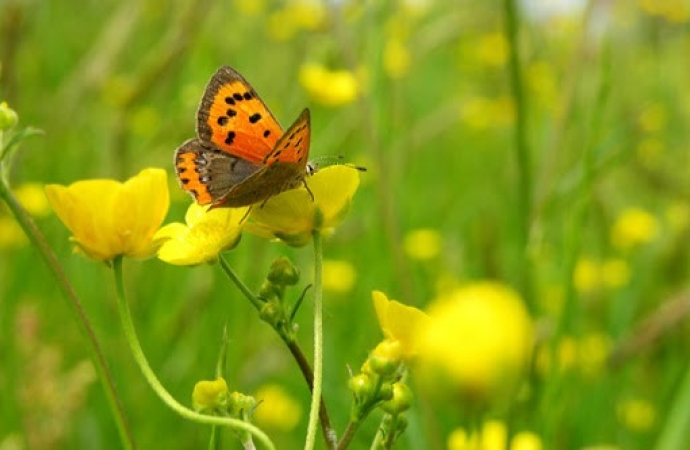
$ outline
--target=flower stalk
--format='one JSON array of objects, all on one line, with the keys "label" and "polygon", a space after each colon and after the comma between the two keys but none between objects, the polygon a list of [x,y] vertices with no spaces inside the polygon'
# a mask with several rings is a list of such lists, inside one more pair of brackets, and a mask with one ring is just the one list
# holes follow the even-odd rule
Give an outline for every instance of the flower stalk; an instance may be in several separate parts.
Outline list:
[{"label": "flower stalk", "polygon": [[250,433],[268,449],[274,450],[275,446],[265,433],[250,423],[229,417],[220,417],[200,414],[180,404],[162,385],[151,368],[144,354],[136,334],[129,307],[125,295],[122,268],[122,257],[116,257],[112,263],[116,287],[119,313],[124,333],[134,358],[146,380],[154,391],[167,406],[181,416],[192,421],[209,425],[225,426],[240,432]]}]

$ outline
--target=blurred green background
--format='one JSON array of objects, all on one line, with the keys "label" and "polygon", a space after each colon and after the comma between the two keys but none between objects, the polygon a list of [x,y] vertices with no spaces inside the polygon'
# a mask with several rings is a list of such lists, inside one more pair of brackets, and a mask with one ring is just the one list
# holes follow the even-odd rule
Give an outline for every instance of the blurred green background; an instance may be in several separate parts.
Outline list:
[{"label": "blurred green background", "polygon": [[[682,401],[682,381],[688,366],[688,237],[690,233],[690,169],[688,125],[690,118],[690,4],[680,0],[519,2],[523,121],[517,120],[503,3],[458,1],[206,2],[1,0],[0,5],[0,98],[18,112],[21,124],[41,128],[45,133],[26,142],[13,160],[10,181],[55,250],[81,298],[103,344],[140,448],[205,448],[209,429],[183,420],[165,408],[139,374],[117,322],[113,278],[106,266],[72,254],[68,232],[41,199],[41,185],[91,178],[126,179],[146,167],[162,167],[169,171],[172,202],[167,221],[181,221],[191,199],[177,187],[172,165],[174,148],[194,134],[196,106],[210,76],[220,65],[231,65],[249,80],[285,127],[307,106],[312,112],[312,157],[340,155],[367,168],[350,214],[326,245],[325,396],[335,427],[341,432],[349,417],[348,365],[356,369],[382,337],[370,302],[373,288],[420,309],[461,282],[497,279],[520,291],[535,322],[540,344],[530,390],[512,411],[511,426],[536,432],[546,448],[584,448],[597,445],[643,450],[685,426],[690,401]],[[17,228],[5,207],[0,212],[0,448],[118,448],[117,432],[102,391],[85,361],[88,356],[79,329],[48,270]],[[228,384],[249,394],[266,385],[280,385],[303,415],[292,430],[264,425],[280,449],[301,447],[310,395],[286,349],[216,266],[175,267],[153,260],[125,262],[129,296],[139,337],[155,371],[177,399],[188,404],[195,381],[213,378],[223,326],[229,326]],[[444,448],[452,430],[466,426],[462,404],[437,402],[421,396],[409,415],[410,425],[398,448]],[[286,254],[302,268],[304,285],[311,281],[311,248],[293,249],[246,234],[228,259],[251,288],[258,288],[273,258]],[[377,415],[367,422],[350,448],[368,448],[377,424]],[[301,344],[311,353],[310,306],[300,310]],[[528,150],[521,166],[516,151],[516,125],[524,131]],[[225,448],[242,448],[228,434]]]}]

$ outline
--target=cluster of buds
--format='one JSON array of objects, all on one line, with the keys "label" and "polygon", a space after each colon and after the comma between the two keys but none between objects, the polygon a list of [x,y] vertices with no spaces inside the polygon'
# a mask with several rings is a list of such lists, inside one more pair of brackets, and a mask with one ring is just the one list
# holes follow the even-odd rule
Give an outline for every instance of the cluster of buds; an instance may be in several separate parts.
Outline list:
[{"label": "cluster of buds", "polygon": [[413,399],[412,391],[403,380],[405,368],[402,358],[402,351],[400,343],[394,340],[386,339],[377,345],[362,366],[359,373],[351,377],[349,381],[349,388],[353,394],[353,402],[351,414],[351,420],[356,423],[364,419],[373,409],[380,408],[385,414],[380,429],[380,433],[383,439],[379,441],[382,448],[391,448],[394,442],[407,427],[407,421],[403,414],[411,407]]}]

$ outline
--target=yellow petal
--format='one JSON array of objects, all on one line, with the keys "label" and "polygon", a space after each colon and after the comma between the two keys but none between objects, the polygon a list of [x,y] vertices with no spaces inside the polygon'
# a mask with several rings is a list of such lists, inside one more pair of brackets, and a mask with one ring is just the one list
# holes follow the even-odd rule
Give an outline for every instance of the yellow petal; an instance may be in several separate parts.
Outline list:
[{"label": "yellow petal", "polygon": [[185,215],[187,224],[175,223],[169,224],[159,230],[154,236],[154,240],[163,243],[158,251],[158,258],[170,264],[179,265],[193,265],[215,261],[221,251],[227,250],[235,246],[239,240],[247,210],[247,208],[220,208],[209,210],[192,202]]},{"label": "yellow petal", "polygon": [[341,221],[347,213],[359,184],[359,171],[350,166],[331,166],[320,170],[306,180],[314,197],[313,201],[306,188],[289,190],[269,199],[263,206],[254,206],[251,215],[251,221],[247,226],[247,230],[260,236],[277,238],[292,246],[307,245],[314,230],[327,233]]},{"label": "yellow petal", "polygon": [[379,291],[372,291],[372,297],[377,317],[384,336],[389,339],[400,343],[404,358],[409,358],[414,357],[417,353],[416,337],[417,331],[426,325],[429,319],[427,315],[419,309],[406,305],[394,300],[389,300],[385,294]]},{"label": "yellow petal", "polygon": [[160,169],[146,169],[124,183],[106,179],[85,180],[76,182],[68,186],[52,185],[46,186],[46,195],[57,215],[73,234],[72,239],[87,256],[97,260],[108,260],[120,255],[144,257],[154,253],[152,238],[154,232],[160,225],[168,209],[168,190],[165,170]]}]

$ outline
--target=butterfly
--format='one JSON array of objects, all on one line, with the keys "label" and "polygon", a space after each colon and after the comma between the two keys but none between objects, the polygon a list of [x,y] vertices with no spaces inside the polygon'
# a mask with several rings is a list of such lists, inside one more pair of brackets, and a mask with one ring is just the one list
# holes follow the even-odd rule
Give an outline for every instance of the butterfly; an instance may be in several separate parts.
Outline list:
[{"label": "butterfly", "polygon": [[209,205],[213,207],[239,207],[267,201],[271,197],[283,192],[303,185],[308,189],[305,178],[315,170],[308,162],[310,143],[310,114],[308,109],[304,109],[295,122],[284,132],[281,126],[250,84],[236,71],[227,65],[217,70],[208,83],[198,108],[196,131],[198,137],[187,140],[176,150],[174,160],[177,176],[181,186],[201,205]]}]

